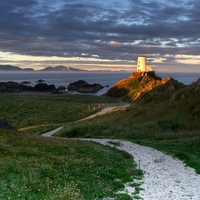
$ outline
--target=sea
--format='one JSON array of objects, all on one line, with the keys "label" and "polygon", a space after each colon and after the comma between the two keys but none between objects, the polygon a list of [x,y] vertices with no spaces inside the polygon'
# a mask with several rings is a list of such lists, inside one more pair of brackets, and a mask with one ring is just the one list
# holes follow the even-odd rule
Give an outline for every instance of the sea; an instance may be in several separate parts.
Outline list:
[{"label": "sea", "polygon": [[[83,80],[88,82],[90,84],[98,83],[102,85],[103,86],[108,86],[94,93],[89,94],[92,95],[100,95],[104,94],[117,82],[121,80],[129,77],[132,73],[133,72],[122,71],[124,72],[110,72],[112,71],[106,72],[68,72],[70,71],[64,72],[41,72],[35,71],[31,72],[25,71],[21,72],[17,71],[15,72],[1,71],[0,74],[0,82],[4,82],[11,81],[20,83],[24,81],[28,81],[32,83],[28,84],[28,85],[32,86],[36,85],[38,80],[40,79],[44,80],[46,84],[54,84],[55,86],[56,87],[63,86],[67,87],[69,84],[79,80]],[[198,73],[162,73],[156,72],[156,73],[159,77],[164,78],[171,77],[178,81],[188,85],[196,81],[200,78],[200,72]],[[72,91],[68,91],[68,93],[73,94],[75,94],[79,92]]]}]

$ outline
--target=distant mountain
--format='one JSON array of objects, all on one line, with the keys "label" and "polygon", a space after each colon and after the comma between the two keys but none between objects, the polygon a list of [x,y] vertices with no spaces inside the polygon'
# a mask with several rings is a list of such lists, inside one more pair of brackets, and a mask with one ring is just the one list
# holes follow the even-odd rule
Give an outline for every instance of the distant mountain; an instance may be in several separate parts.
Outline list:
[{"label": "distant mountain", "polygon": [[38,71],[86,71],[88,70],[83,70],[70,67],[63,66],[61,65],[62,66],[57,66],[55,67],[49,66],[41,70]]},{"label": "distant mountain", "polygon": [[[88,72],[114,72],[110,70],[87,70],[79,69],[71,67],[68,67],[61,65],[53,67],[51,66],[45,67],[44,69],[38,70],[31,68],[21,68],[17,66],[7,65],[0,65],[0,71],[44,71],[48,72],[47,71],[51,72],[68,71],[79,72],[83,71]],[[120,70],[118,71],[114,71],[117,72],[125,72],[125,70]]]},{"label": "distant mountain", "polygon": [[22,69],[22,68],[16,66],[8,65],[0,65],[0,71],[35,71],[33,69],[29,68]]}]

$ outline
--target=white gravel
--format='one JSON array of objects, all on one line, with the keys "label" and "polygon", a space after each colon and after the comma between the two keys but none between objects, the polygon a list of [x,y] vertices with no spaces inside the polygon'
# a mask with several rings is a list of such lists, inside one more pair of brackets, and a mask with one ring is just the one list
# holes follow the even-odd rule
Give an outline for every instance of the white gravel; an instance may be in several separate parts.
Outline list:
[{"label": "white gravel", "polygon": [[54,130],[47,132],[43,134],[42,135],[42,136],[49,137],[51,136],[63,128],[63,127],[64,126],[60,127]]},{"label": "white gravel", "polygon": [[83,119],[81,119],[75,122],[85,121],[83,120],[85,120],[96,117],[97,116],[103,115],[116,108],[123,108],[121,109],[129,107],[131,105],[127,103],[128,104],[122,104],[109,106],[107,107],[108,106],[105,107],[100,111],[95,114],[90,116]]},{"label": "white gravel", "polygon": [[[145,190],[141,190],[138,196],[142,197],[145,200],[200,200],[200,175],[196,174],[195,170],[189,167],[185,166],[185,164],[179,160],[175,159],[168,155],[166,155],[161,152],[151,148],[135,144],[131,142],[125,141],[120,141],[121,145],[116,147],[129,153],[133,156],[135,161],[140,169],[144,172],[143,184],[140,186]],[[111,145],[109,141],[119,142],[119,140],[99,139],[85,139],[90,140],[106,145]],[[127,190],[130,195],[134,191],[131,187],[127,186],[126,190]]]}]

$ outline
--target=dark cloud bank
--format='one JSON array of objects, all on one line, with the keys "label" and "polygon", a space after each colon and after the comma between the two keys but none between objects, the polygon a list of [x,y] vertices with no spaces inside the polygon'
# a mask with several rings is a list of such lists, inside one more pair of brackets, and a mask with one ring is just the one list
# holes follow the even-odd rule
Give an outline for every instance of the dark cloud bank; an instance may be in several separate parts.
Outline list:
[{"label": "dark cloud bank", "polygon": [[174,55],[184,55],[199,56],[200,10],[200,1],[194,0],[170,0],[164,1],[154,0],[126,0],[122,1],[118,0],[103,1],[75,0],[1,0],[0,3],[0,50],[3,52],[11,52],[23,55],[42,56],[74,57],[97,57],[101,59],[122,60],[136,60],[139,54],[146,54],[151,58],[150,63],[157,58],[162,58],[162,63],[169,63],[176,64],[179,60]]}]

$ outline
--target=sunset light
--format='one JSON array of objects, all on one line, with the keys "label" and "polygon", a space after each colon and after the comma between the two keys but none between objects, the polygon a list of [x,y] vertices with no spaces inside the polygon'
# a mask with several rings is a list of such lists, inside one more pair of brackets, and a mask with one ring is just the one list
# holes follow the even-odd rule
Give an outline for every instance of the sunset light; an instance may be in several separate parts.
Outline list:
[{"label": "sunset light", "polygon": [[20,0],[16,1],[10,0],[0,2],[1,29],[0,34],[0,61],[2,65],[8,64],[12,65],[16,65],[22,68],[32,68],[38,70],[48,66],[52,66],[61,65],[75,67],[82,69],[126,70],[130,71],[136,68],[137,57],[142,54],[147,57],[149,65],[163,72],[171,70],[179,72],[181,68],[182,73],[190,68],[191,72],[198,72],[200,63],[199,48],[199,12],[200,4],[196,1],[191,0],[173,1],[153,1],[147,0],[141,1],[131,1],[127,0],[123,1],[95,1],[91,2],[87,0],[67,1],[60,0],[56,1],[52,1],[48,4],[43,0],[34,0],[28,1]]}]

